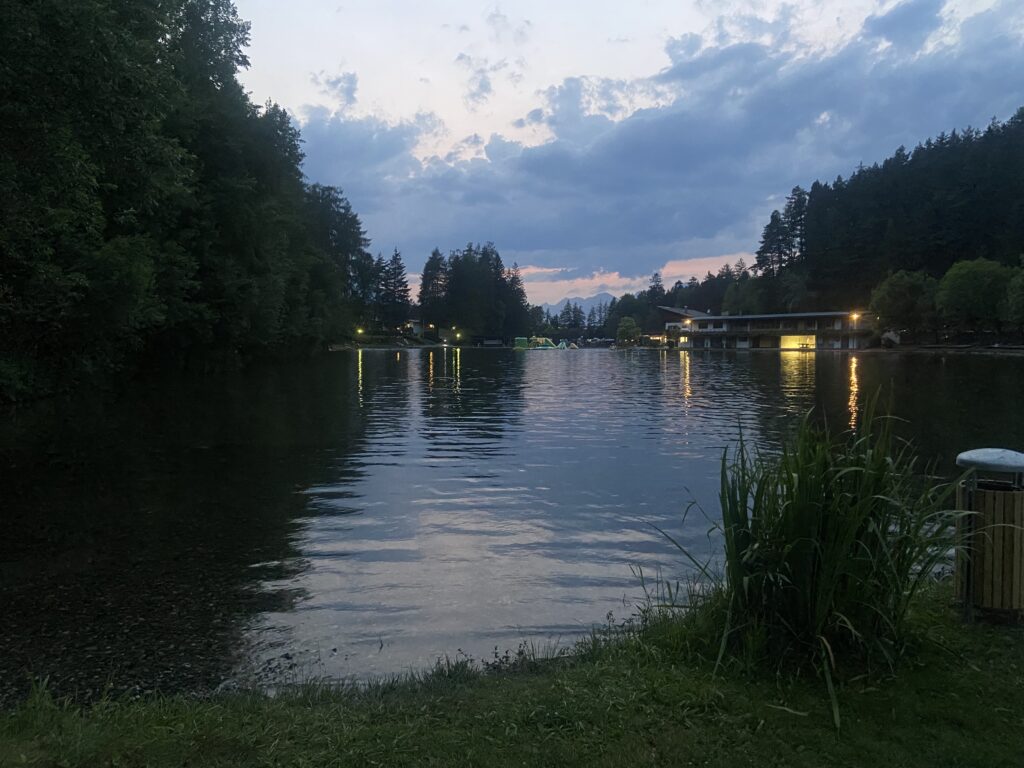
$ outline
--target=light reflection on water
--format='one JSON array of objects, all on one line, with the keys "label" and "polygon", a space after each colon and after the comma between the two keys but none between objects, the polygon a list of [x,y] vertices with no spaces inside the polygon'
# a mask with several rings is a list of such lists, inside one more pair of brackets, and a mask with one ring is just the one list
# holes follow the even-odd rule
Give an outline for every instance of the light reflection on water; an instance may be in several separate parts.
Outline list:
[{"label": "light reflection on water", "polygon": [[858,361],[856,355],[850,355],[849,362],[850,379],[848,403],[849,418],[848,425],[851,430],[856,428],[859,408],[859,381],[857,373],[857,367]]},{"label": "light reflection on water", "polygon": [[[307,597],[292,611],[261,616],[252,633],[262,659],[302,649],[305,662],[329,674],[363,676],[420,667],[458,648],[477,656],[512,647],[525,638],[566,643],[610,612],[627,615],[641,595],[630,565],[640,565],[648,573],[678,574],[678,558],[651,526],[665,528],[685,545],[706,552],[708,522],[698,517],[679,529],[683,509],[693,499],[714,514],[721,452],[741,431],[752,442],[774,445],[782,429],[817,405],[854,425],[859,394],[856,357],[795,351],[776,355],[651,351],[604,351],[507,353],[466,351],[442,349],[442,376],[434,380],[433,352],[411,353],[407,369],[379,380],[373,396],[365,451],[350,459],[362,470],[358,481],[345,483],[344,520],[339,524],[334,485],[308,488],[310,513],[293,545],[309,562],[301,576],[266,587],[300,589]],[[818,391],[818,368],[841,374],[835,391]]]},{"label": "light reflection on water", "polygon": [[812,406],[841,426],[852,425],[864,397],[884,385],[926,456],[948,462],[961,450],[988,444],[1024,449],[1024,411],[1012,407],[1024,378],[1024,359],[795,352],[649,351],[514,351],[440,348],[337,353],[307,364],[252,370],[228,377],[143,383],[114,402],[41,405],[0,426],[0,479],[8,493],[0,525],[0,608],[9,629],[0,639],[0,696],[23,685],[26,670],[49,676],[56,688],[94,691],[111,679],[116,689],[202,689],[237,673],[268,681],[300,673],[363,677],[423,666],[461,649],[478,657],[529,640],[567,642],[612,612],[628,615],[641,589],[629,566],[678,575],[681,561],[651,524],[704,553],[709,549],[707,520],[681,517],[691,499],[716,515],[719,462],[724,448],[739,435],[770,448]]}]

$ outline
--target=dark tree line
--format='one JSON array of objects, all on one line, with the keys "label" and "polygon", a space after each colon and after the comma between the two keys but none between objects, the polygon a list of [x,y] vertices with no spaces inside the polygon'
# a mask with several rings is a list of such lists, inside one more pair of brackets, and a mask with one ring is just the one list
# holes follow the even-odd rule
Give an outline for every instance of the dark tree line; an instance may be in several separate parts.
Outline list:
[{"label": "dark tree line", "polygon": [[517,264],[507,269],[492,242],[483,245],[470,243],[464,249],[451,251],[446,257],[436,248],[428,259],[422,271],[419,298],[421,319],[425,325],[437,328],[455,327],[470,335],[509,338],[529,333],[531,325],[530,308]]},{"label": "dark tree line", "polygon": [[745,287],[739,306],[750,311],[867,307],[872,291],[890,274],[915,271],[938,281],[959,261],[983,259],[1008,267],[1018,267],[1024,254],[1024,107],[1006,122],[993,121],[985,130],[969,129],[940,134],[909,151],[902,147],[882,163],[858,168],[849,179],[838,178],[832,183],[815,182],[808,192],[795,187],[782,212],[774,211],[764,229],[754,266],[758,277]]},{"label": "dark tree line", "polygon": [[38,0],[34,2],[5,2],[0,34],[0,338],[0,396],[17,397],[39,393],[144,360],[184,358],[200,349],[245,356],[306,351],[347,334],[373,307],[379,279],[360,220],[339,190],[304,182],[299,134],[281,107],[253,105],[237,79],[249,33],[230,0],[178,0],[132,3],[119,0]]},{"label": "dark tree line", "polygon": [[955,262],[941,279],[937,280],[923,270],[894,272],[880,283],[872,293],[870,307],[880,331],[896,331],[903,341],[926,341],[933,337],[937,342],[944,333],[954,337],[984,333],[1003,334],[1010,331],[1024,338],[1024,266],[1015,268],[984,258]]}]

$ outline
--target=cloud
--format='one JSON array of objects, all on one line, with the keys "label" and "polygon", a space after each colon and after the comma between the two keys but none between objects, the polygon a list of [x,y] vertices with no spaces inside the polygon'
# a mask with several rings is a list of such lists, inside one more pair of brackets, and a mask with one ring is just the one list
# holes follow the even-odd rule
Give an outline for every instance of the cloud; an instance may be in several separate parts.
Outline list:
[{"label": "cloud", "polygon": [[493,42],[500,43],[510,41],[517,45],[523,45],[528,41],[532,28],[532,24],[527,18],[515,22],[498,8],[495,8],[485,16],[485,22],[491,30]]},{"label": "cloud", "polygon": [[509,140],[499,134],[492,134],[484,149],[487,159],[495,163],[513,159],[521,154],[523,150],[523,145],[517,142]]},{"label": "cloud", "polygon": [[311,75],[312,82],[320,88],[323,93],[336,100],[343,109],[355,104],[357,99],[358,77],[355,72],[344,72],[334,75],[329,75],[322,71]]},{"label": "cloud", "polygon": [[942,22],[941,12],[946,0],[906,0],[882,15],[868,17],[863,26],[863,33],[868,37],[878,37],[883,38],[895,46],[911,50],[918,50],[932,33],[938,30]]},{"label": "cloud", "polygon": [[570,268],[562,267],[542,267],[533,265],[519,266],[520,275],[525,279],[543,275],[555,275],[567,272]]},{"label": "cloud", "polygon": [[484,153],[485,147],[485,143],[482,137],[475,133],[462,139],[445,155],[444,159],[445,163],[454,163],[471,158],[480,156]]},{"label": "cloud", "polygon": [[[569,77],[537,94],[538,102],[513,127],[546,131],[543,144],[528,146],[496,134],[448,157],[416,158],[425,138],[445,130],[426,118],[396,123],[311,110],[303,119],[307,172],[314,180],[342,185],[362,217],[371,237],[399,245],[412,268],[436,246],[447,249],[470,241],[495,241],[507,261],[570,272],[533,275],[531,292],[572,286],[572,294],[636,288],[653,270],[681,262],[691,269],[698,259],[718,259],[752,250],[767,216],[793,186],[849,174],[858,164],[880,161],[901,144],[911,146],[942,131],[1011,116],[1024,102],[1024,82],[1007,74],[1024,70],[1024,3],[1002,0],[989,10],[963,18],[943,18],[939,3],[913,0],[867,20],[857,34],[826,50],[793,47],[778,13],[760,29],[751,19],[722,23],[729,33],[675,37],[665,45],[666,67],[635,81]],[[491,61],[466,55],[470,94],[484,101],[493,90]],[[488,76],[487,84],[472,80],[480,72]]]},{"label": "cloud", "polygon": [[443,130],[443,125],[431,114],[418,115],[414,120],[391,123],[375,117],[352,118],[343,111],[332,112],[323,107],[307,107],[298,116],[302,132],[305,155],[305,169],[311,180],[341,186],[362,215],[372,216],[374,212],[387,208],[404,183],[423,169],[421,164],[411,153],[423,137]]},{"label": "cloud", "polygon": [[476,58],[462,51],[455,59],[455,63],[467,69],[470,74],[464,99],[467,105],[472,108],[486,102],[493,93],[493,88],[491,76],[508,68],[508,62],[504,59],[492,64],[487,58]]}]

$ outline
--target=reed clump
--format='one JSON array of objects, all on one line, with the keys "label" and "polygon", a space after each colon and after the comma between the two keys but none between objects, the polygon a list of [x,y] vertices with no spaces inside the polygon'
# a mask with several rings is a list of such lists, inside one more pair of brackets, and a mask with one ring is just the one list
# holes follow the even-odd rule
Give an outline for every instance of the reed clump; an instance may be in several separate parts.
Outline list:
[{"label": "reed clump", "polygon": [[893,668],[907,647],[907,619],[917,593],[940,571],[955,546],[955,512],[950,507],[953,483],[937,483],[928,467],[920,467],[912,445],[894,435],[894,417],[877,413],[877,396],[866,403],[856,428],[836,436],[808,415],[778,454],[764,454],[743,441],[723,455],[721,470],[721,520],[717,527],[724,542],[724,560],[718,570],[683,550],[712,588],[691,607],[695,613],[712,612],[719,628],[718,663],[734,658],[749,664],[811,665],[822,673],[831,696],[837,727],[839,719],[834,678],[838,666],[860,667],[879,659]]}]

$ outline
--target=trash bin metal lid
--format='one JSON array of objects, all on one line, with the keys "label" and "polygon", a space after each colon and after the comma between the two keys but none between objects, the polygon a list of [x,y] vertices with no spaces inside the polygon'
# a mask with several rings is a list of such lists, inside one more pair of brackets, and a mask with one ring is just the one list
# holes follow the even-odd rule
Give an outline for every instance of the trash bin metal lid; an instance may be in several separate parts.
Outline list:
[{"label": "trash bin metal lid", "polygon": [[958,466],[985,471],[1013,474],[1024,473],[1024,453],[1007,449],[989,448],[983,448],[964,452],[958,455],[956,462]]}]

